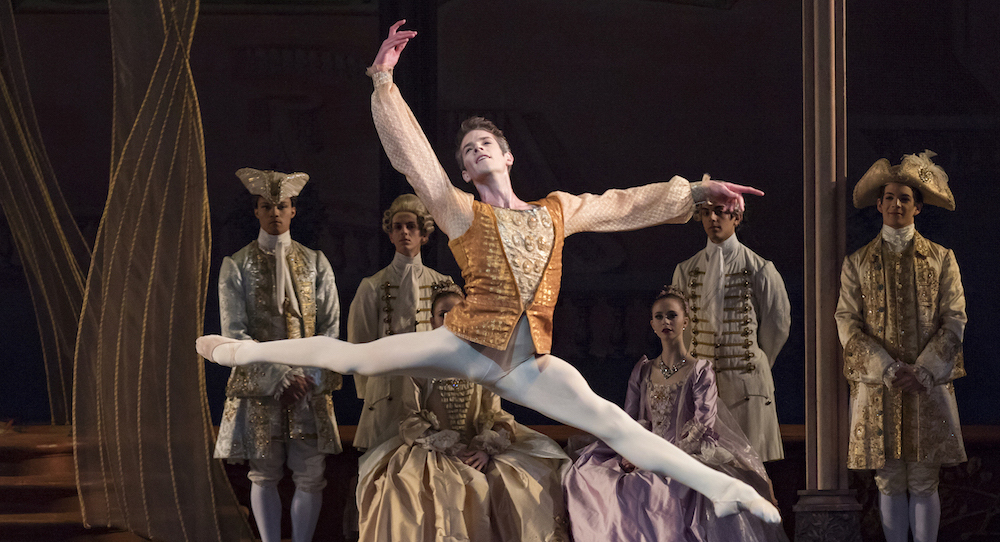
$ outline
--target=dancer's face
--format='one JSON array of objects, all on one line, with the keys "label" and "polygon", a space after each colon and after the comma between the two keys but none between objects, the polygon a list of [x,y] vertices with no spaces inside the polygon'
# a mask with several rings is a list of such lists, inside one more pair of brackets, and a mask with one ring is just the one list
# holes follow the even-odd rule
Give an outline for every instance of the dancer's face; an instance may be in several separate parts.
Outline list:
[{"label": "dancer's face", "polygon": [[460,146],[463,166],[463,178],[468,182],[486,175],[497,173],[506,173],[513,163],[513,155],[509,152],[504,152],[492,133],[482,130],[473,130],[465,135]]},{"label": "dancer's face", "polygon": [[733,235],[737,226],[741,220],[738,214],[725,211],[722,206],[712,206],[704,205],[699,208],[699,215],[708,238],[714,243],[718,244],[724,241]]},{"label": "dancer's face", "polygon": [[688,319],[685,315],[683,303],[678,299],[671,296],[659,299],[652,305],[652,316],[650,324],[655,334],[662,340],[670,341],[682,339],[684,329],[688,323]]},{"label": "dancer's face", "polygon": [[392,218],[389,237],[397,252],[411,258],[419,254],[421,248],[428,240],[428,236],[421,234],[417,217],[413,212],[402,211],[394,214]]},{"label": "dancer's face", "polygon": [[433,330],[441,327],[444,323],[445,316],[462,298],[456,294],[454,295],[446,295],[439,298],[432,309],[432,315],[430,320]]},{"label": "dancer's face", "polygon": [[910,186],[892,182],[886,185],[882,196],[877,203],[877,209],[882,215],[884,224],[896,229],[914,224],[914,217],[922,210],[922,204],[916,202],[913,190]]},{"label": "dancer's face", "polygon": [[296,209],[291,203],[290,197],[282,200],[276,205],[260,196],[257,200],[257,205],[254,211],[254,215],[259,221],[261,229],[272,235],[281,235],[289,230],[291,219],[296,215]]}]

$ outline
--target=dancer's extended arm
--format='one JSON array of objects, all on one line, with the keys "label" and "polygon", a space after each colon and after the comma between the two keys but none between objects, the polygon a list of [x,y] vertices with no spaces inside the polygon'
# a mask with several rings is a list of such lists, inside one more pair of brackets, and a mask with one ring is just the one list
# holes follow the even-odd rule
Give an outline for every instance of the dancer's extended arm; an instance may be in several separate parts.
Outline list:
[{"label": "dancer's extended arm", "polygon": [[584,194],[578,196],[560,192],[552,193],[559,199],[563,209],[565,235],[586,231],[603,232],[635,230],[661,224],[687,222],[692,216],[696,203],[706,201],[717,203],[728,209],[744,208],[743,194],[763,195],[762,191],[753,188],[726,182],[710,180],[706,174],[701,182],[691,183],[677,175],[667,182],[654,183],[627,189],[611,189],[600,195]]}]

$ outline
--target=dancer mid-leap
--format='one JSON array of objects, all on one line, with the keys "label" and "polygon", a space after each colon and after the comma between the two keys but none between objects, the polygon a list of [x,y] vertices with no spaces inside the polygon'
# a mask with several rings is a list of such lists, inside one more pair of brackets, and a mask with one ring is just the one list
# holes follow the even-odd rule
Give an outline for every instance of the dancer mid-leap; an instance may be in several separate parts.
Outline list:
[{"label": "dancer mid-leap", "polygon": [[742,208],[744,193],[762,195],[760,190],[706,179],[694,184],[680,178],[625,190],[610,190],[601,195],[554,192],[542,200],[527,204],[513,193],[509,171],[514,159],[502,134],[490,121],[476,117],[463,122],[458,156],[464,181],[474,183],[482,202],[451,184],[419,126],[392,80],[391,72],[408,40],[416,36],[416,31],[400,31],[401,20],[390,29],[369,72],[375,82],[371,111],[384,148],[395,168],[404,174],[445,234],[465,279],[467,298],[448,314],[445,326],[431,332],[390,336],[365,344],[352,344],[324,337],[265,342],[237,341],[211,335],[198,339],[198,350],[205,358],[227,366],[268,361],[325,368],[340,372],[366,375],[399,374],[424,377],[463,378],[480,383],[505,398],[597,436],[638,467],[670,477],[709,497],[721,517],[745,508],[769,522],[781,521],[777,509],[748,485],[704,465],[635,422],[622,409],[595,394],[577,370],[567,362],[550,354],[553,309],[559,292],[564,237],[581,231],[626,231],[666,223],[685,223],[692,215],[696,201],[716,201],[727,209]]}]

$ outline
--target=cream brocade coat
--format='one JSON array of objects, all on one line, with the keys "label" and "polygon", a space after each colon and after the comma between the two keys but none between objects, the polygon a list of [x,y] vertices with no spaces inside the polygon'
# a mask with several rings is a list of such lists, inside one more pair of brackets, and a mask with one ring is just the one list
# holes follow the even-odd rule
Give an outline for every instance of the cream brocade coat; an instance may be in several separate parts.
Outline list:
[{"label": "cream brocade coat", "polygon": [[776,408],[775,389],[771,369],[789,334],[790,324],[790,306],[784,283],[773,264],[737,241],[734,234],[732,251],[723,260],[725,288],[723,292],[720,340],[700,309],[705,296],[704,280],[707,255],[704,249],[676,267],[672,284],[687,294],[691,304],[692,320],[684,338],[692,345],[693,356],[713,360],[719,395],[735,418],[763,462],[783,459],[784,455]]},{"label": "cream brocade coat", "polygon": [[[367,343],[389,335],[409,332],[430,330],[431,304],[435,292],[444,284],[454,283],[451,278],[423,265],[421,259],[415,259],[418,266],[417,279],[419,290],[416,296],[417,306],[404,306],[400,301],[400,283],[405,271],[405,258],[396,253],[392,263],[373,275],[362,280],[350,307],[347,330],[349,343]],[[400,376],[387,376],[367,377],[355,374],[354,379],[358,398],[365,400],[353,442],[355,447],[363,450],[374,447],[398,433],[398,423],[407,415],[402,404],[408,377]]]},{"label": "cream brocade coat", "polygon": [[[324,254],[293,241],[286,258],[302,316],[293,315],[291,309],[279,314],[275,301],[275,257],[260,248],[256,240],[224,260],[219,275],[220,313],[223,337],[263,341],[324,335],[336,338],[339,334],[340,308],[333,270]],[[282,408],[275,394],[296,369],[284,364],[262,363],[232,369],[226,390],[226,399],[214,456],[233,460],[269,459],[272,438],[316,439],[319,452],[340,453],[342,446],[330,393],[341,387],[342,376],[331,371],[309,368],[301,371],[314,379],[315,386],[306,404],[289,409]]]},{"label": "cream brocade coat", "polygon": [[[966,320],[966,305],[959,269],[952,251],[927,240],[915,231],[912,243],[899,254],[894,254],[880,236],[844,260],[841,278],[841,290],[836,317],[840,339],[844,347],[844,372],[851,389],[851,411],[848,467],[852,469],[877,469],[883,467],[887,458],[943,464],[955,464],[965,461],[966,457],[952,381],[965,375],[962,344]],[[916,367],[934,381],[928,393],[906,394],[886,386],[887,372],[897,359]]]}]

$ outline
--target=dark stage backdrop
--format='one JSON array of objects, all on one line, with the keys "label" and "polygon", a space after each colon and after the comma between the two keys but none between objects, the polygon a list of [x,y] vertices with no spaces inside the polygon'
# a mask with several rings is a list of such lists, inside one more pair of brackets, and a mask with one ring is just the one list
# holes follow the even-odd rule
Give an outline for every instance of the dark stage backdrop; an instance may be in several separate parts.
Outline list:
[{"label": "dark stage backdrop", "polygon": [[[452,0],[438,7],[437,123],[424,129],[435,136],[444,165],[453,175],[452,144],[457,121],[470,114],[486,114],[507,130],[516,159],[512,175],[520,196],[533,199],[553,190],[595,192],[681,176],[696,180],[703,174],[763,188],[768,196],[751,200],[740,240],[776,265],[785,280],[793,310],[791,335],[774,368],[780,422],[803,424],[803,307],[801,13],[797,0],[740,0],[726,11],[645,0],[574,0],[479,2]],[[329,256],[337,275],[344,320],[358,282],[388,263],[388,241],[380,231],[379,144],[368,113],[370,82],[363,74],[381,39],[377,9],[361,4],[345,9],[242,13],[207,10],[199,19],[191,60],[204,121],[213,231],[213,283],[222,259],[254,238],[257,228],[247,195],[232,172],[245,166],[309,172],[312,178],[301,199],[292,235]],[[955,214],[927,208],[916,225],[929,238],[955,249],[970,302],[965,358],[970,377],[956,382],[962,419],[966,424],[999,424],[1000,414],[992,388],[1000,369],[987,361],[1000,342],[987,323],[996,312],[997,235],[989,220],[998,194],[994,179],[999,163],[1000,48],[994,38],[1000,23],[1000,9],[988,0],[895,0],[876,3],[848,0],[849,190],[875,159],[932,149],[950,176],[959,207]],[[563,291],[557,313],[554,351],[577,366],[600,394],[620,404],[631,368],[640,355],[658,353],[648,322],[648,299],[672,277],[674,266],[704,246],[705,236],[698,223],[617,234],[580,234],[567,240]],[[84,231],[94,235],[107,189],[110,132],[111,72],[106,14],[97,12],[25,13],[16,16],[39,122],[61,185]],[[4,331],[0,417],[22,423],[48,420],[41,356],[25,282],[5,224],[0,222],[0,325]],[[848,208],[848,252],[874,238],[880,226],[876,213]],[[458,276],[444,239],[437,233],[423,255],[427,264]],[[361,407],[348,379],[345,390],[335,395],[341,424],[355,424]],[[206,368],[211,405],[218,420],[228,369]],[[218,331],[217,296],[210,290],[205,331]],[[516,407],[514,412],[524,423],[546,423],[542,417]]]}]

